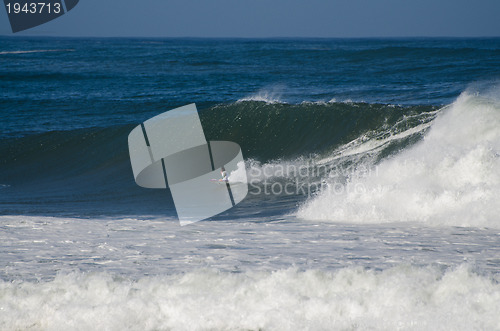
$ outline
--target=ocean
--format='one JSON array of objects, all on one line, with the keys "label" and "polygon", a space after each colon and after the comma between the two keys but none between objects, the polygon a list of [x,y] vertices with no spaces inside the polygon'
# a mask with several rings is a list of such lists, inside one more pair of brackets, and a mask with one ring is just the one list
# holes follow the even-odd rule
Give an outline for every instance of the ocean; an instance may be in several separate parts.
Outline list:
[{"label": "ocean", "polygon": [[[500,330],[500,39],[421,38],[401,39],[183,39],[0,37],[0,330]],[[159,113],[195,102],[207,140],[230,140],[242,146],[250,192],[240,204],[216,216],[187,226],[180,226],[169,189],[145,189],[135,184],[126,141],[131,129]]]}]

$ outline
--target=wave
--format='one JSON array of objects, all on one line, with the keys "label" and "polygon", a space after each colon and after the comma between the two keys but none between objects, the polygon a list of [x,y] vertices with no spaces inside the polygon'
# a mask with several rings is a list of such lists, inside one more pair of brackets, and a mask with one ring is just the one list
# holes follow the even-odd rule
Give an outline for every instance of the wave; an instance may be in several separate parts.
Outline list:
[{"label": "wave", "polygon": [[399,266],[383,271],[376,271],[355,267],[347,267],[334,272],[290,269],[268,272],[229,273],[210,270],[201,270],[168,276],[146,277],[136,280],[108,273],[83,273],[59,274],[53,281],[29,282],[0,282],[1,300],[4,313],[0,315],[0,323],[4,329],[98,329],[119,330],[142,327],[149,329],[203,330],[207,329],[230,330],[365,329],[387,330],[392,329],[432,329],[438,325],[442,329],[465,330],[477,329],[488,330],[496,329],[500,323],[496,302],[500,299],[500,287],[498,278],[474,273],[468,265],[462,265],[455,268],[442,270],[436,267]]},{"label": "wave", "polygon": [[481,94],[464,92],[453,104],[440,111],[422,140],[406,148],[402,152],[386,158],[376,165],[376,171],[367,176],[355,173],[343,185],[330,181],[319,195],[309,200],[297,211],[298,217],[306,219],[353,223],[373,223],[417,221],[435,225],[499,227],[500,205],[496,202],[500,192],[500,114],[500,103],[494,94]]},{"label": "wave", "polygon": [[[313,103],[291,104],[245,101],[216,106],[200,111],[200,116],[207,140],[225,140],[237,142],[242,148],[248,167],[283,163],[306,164],[312,156],[325,160],[333,157],[336,163],[343,148],[354,153],[356,145],[362,155],[367,155],[370,149],[381,158],[398,151],[421,137],[423,128],[436,116],[436,108],[429,106],[403,106],[357,103]],[[169,197],[154,190],[144,190],[137,187],[133,180],[128,153],[127,136],[135,125],[121,125],[117,126],[84,128],[63,131],[52,131],[21,136],[17,135],[0,138],[0,153],[3,157],[0,163],[0,183],[10,186],[2,188],[2,214],[26,213],[28,208],[34,213],[50,210],[49,214],[67,204],[80,206],[77,213],[101,212],[112,209],[123,211],[149,214],[151,210],[160,213],[165,209],[165,200]],[[145,197],[137,202],[139,195]],[[149,202],[144,205],[144,198]]]}]

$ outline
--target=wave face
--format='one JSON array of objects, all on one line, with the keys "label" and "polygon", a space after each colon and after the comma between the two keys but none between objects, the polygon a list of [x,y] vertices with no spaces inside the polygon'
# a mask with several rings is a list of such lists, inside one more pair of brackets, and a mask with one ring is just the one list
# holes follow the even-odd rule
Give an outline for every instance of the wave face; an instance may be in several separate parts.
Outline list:
[{"label": "wave face", "polygon": [[475,226],[498,227],[498,215],[500,215],[500,206],[497,202],[500,191],[500,114],[500,103],[494,92],[479,94],[464,92],[455,102],[441,111],[422,140],[416,144],[405,149],[400,153],[384,160],[377,165],[376,171],[367,176],[352,176],[346,184],[340,188],[331,183],[320,194],[303,205],[298,212],[299,217],[312,220],[326,220],[353,223],[370,223],[412,221],[421,221],[431,224],[466,226]]},{"label": "wave face", "polygon": [[145,327],[149,329],[201,330],[230,330],[365,329],[383,330],[392,329],[430,329],[437,327],[448,330],[496,329],[500,323],[496,304],[500,298],[500,285],[494,279],[474,273],[465,265],[445,271],[434,268],[401,266],[378,272],[352,267],[330,272],[289,269],[272,272],[252,272],[236,274],[205,270],[169,276],[145,277],[137,281],[104,273],[75,273],[58,275],[54,280],[40,283],[0,281],[1,300],[3,311],[0,322],[4,329],[94,329],[119,330]]},{"label": "wave face", "polygon": [[201,113],[201,118],[208,140],[230,140],[238,142],[242,146],[245,157],[264,162],[281,159],[292,159],[316,154],[327,155],[339,147],[362,136],[388,135],[395,134],[428,121],[433,118],[433,111],[437,108],[432,106],[399,106],[379,104],[333,102],[329,103],[312,103],[290,104],[273,102],[253,101],[242,101],[231,104],[216,106]]}]

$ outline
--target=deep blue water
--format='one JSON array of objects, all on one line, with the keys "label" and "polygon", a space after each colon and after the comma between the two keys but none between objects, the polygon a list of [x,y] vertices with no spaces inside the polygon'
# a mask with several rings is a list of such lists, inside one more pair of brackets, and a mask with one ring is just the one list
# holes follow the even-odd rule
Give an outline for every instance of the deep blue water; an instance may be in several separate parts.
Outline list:
[{"label": "deep blue water", "polygon": [[[203,109],[216,104],[225,104],[260,93],[293,104],[310,101],[348,100],[371,103],[415,105],[447,105],[471,84],[496,80],[499,76],[500,39],[424,39],[296,40],[272,40],[166,39],[94,39],[10,38],[2,37],[0,44],[1,95],[3,114],[7,113],[8,121],[2,121],[2,133],[35,131],[66,130],[78,127],[105,126],[112,124],[134,123],[160,111],[193,102]],[[49,52],[21,53],[36,50]]]}]

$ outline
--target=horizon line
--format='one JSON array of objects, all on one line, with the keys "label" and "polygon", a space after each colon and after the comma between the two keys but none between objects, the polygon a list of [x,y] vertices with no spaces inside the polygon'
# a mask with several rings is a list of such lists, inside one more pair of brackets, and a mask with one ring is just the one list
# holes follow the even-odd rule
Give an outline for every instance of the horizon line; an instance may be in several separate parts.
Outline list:
[{"label": "horizon line", "polygon": [[495,39],[500,38],[500,35],[496,36],[445,36],[447,35],[439,36],[375,36],[341,37],[325,37],[303,36],[278,36],[258,37],[214,36],[207,36],[203,37],[197,36],[63,36],[20,34],[11,33],[10,35],[6,34],[0,34],[0,37],[23,38],[21,37],[30,38],[56,38],[79,39],[158,39],[192,39],[202,40],[206,39],[219,40],[223,39],[238,40],[268,40],[287,39],[291,40],[304,39],[316,39],[331,40],[335,39],[339,40],[354,39]]}]

